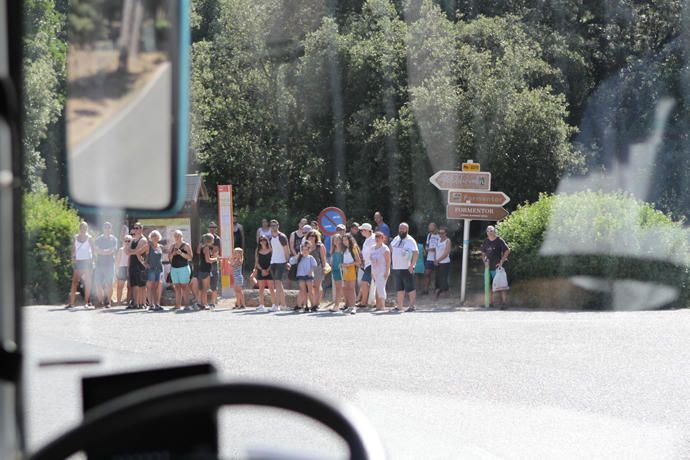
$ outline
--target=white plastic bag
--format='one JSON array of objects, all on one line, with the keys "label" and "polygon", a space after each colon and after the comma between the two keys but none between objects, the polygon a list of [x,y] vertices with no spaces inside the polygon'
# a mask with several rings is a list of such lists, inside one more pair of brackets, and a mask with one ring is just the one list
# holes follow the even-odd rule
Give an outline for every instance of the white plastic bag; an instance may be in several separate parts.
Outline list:
[{"label": "white plastic bag", "polygon": [[495,292],[500,291],[509,290],[508,281],[506,271],[502,267],[498,267],[493,281],[492,290]]}]

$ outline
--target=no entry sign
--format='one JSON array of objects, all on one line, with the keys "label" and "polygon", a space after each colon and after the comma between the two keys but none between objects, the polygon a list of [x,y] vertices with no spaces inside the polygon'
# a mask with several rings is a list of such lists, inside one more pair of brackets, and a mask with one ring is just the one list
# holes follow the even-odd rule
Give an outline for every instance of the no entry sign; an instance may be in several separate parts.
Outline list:
[{"label": "no entry sign", "polygon": [[336,233],[336,229],[337,225],[341,224],[345,225],[346,221],[345,213],[341,209],[334,207],[328,207],[321,211],[317,219],[321,230],[323,234],[330,236]]}]

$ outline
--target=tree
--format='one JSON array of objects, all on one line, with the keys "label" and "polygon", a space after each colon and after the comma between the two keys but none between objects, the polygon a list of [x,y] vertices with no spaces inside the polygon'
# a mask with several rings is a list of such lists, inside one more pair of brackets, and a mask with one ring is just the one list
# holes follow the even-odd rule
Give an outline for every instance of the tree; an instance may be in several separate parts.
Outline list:
[{"label": "tree", "polygon": [[26,185],[28,189],[35,190],[45,188],[41,178],[45,167],[45,162],[39,150],[41,143],[46,137],[50,126],[58,120],[64,103],[64,95],[61,91],[61,81],[64,81],[66,46],[62,33],[63,18],[57,10],[54,0],[28,0],[25,4],[26,24],[25,28],[24,87],[24,108],[25,112],[24,133],[25,169]]}]

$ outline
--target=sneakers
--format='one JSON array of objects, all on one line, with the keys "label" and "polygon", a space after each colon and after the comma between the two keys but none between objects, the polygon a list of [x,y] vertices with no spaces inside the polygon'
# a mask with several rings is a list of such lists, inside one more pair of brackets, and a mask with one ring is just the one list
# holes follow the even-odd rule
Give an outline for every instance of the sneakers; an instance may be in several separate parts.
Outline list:
[{"label": "sneakers", "polygon": [[186,312],[191,312],[195,311],[195,310],[193,305],[189,305],[182,308],[181,311]]},{"label": "sneakers", "polygon": [[357,312],[357,307],[354,307],[350,309],[349,313],[352,315],[356,314]]},{"label": "sneakers", "polygon": [[298,312],[300,311],[300,307],[299,306],[295,306],[294,308],[293,306],[293,312]]},{"label": "sneakers", "polygon": [[416,311],[416,307],[413,305],[411,305],[404,311],[408,312],[412,312]]},{"label": "sneakers", "polygon": [[310,310],[312,312],[317,312],[318,310],[318,306],[312,306]]},{"label": "sneakers", "polygon": [[266,312],[267,310],[265,306],[263,305],[259,305],[256,309],[257,312]]},{"label": "sneakers", "polygon": [[390,311],[394,313],[401,313],[402,311],[402,309],[397,306],[393,307]]},{"label": "sneakers", "polygon": [[215,309],[216,305],[214,303],[210,303],[208,306],[209,309]]},{"label": "sneakers", "polygon": [[276,312],[280,311],[280,306],[274,304],[270,307],[269,311],[272,312]]}]

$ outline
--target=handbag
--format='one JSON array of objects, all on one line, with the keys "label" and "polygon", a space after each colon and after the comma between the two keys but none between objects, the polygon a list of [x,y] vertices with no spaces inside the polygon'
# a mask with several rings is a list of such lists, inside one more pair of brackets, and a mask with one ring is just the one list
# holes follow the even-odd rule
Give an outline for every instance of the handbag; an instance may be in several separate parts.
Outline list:
[{"label": "handbag", "polygon": [[332,268],[331,266],[327,261],[324,265],[324,274],[325,276],[330,274],[332,270]]},{"label": "handbag", "polygon": [[500,291],[509,290],[508,281],[506,271],[502,267],[498,267],[493,281],[492,288],[494,292]]}]

